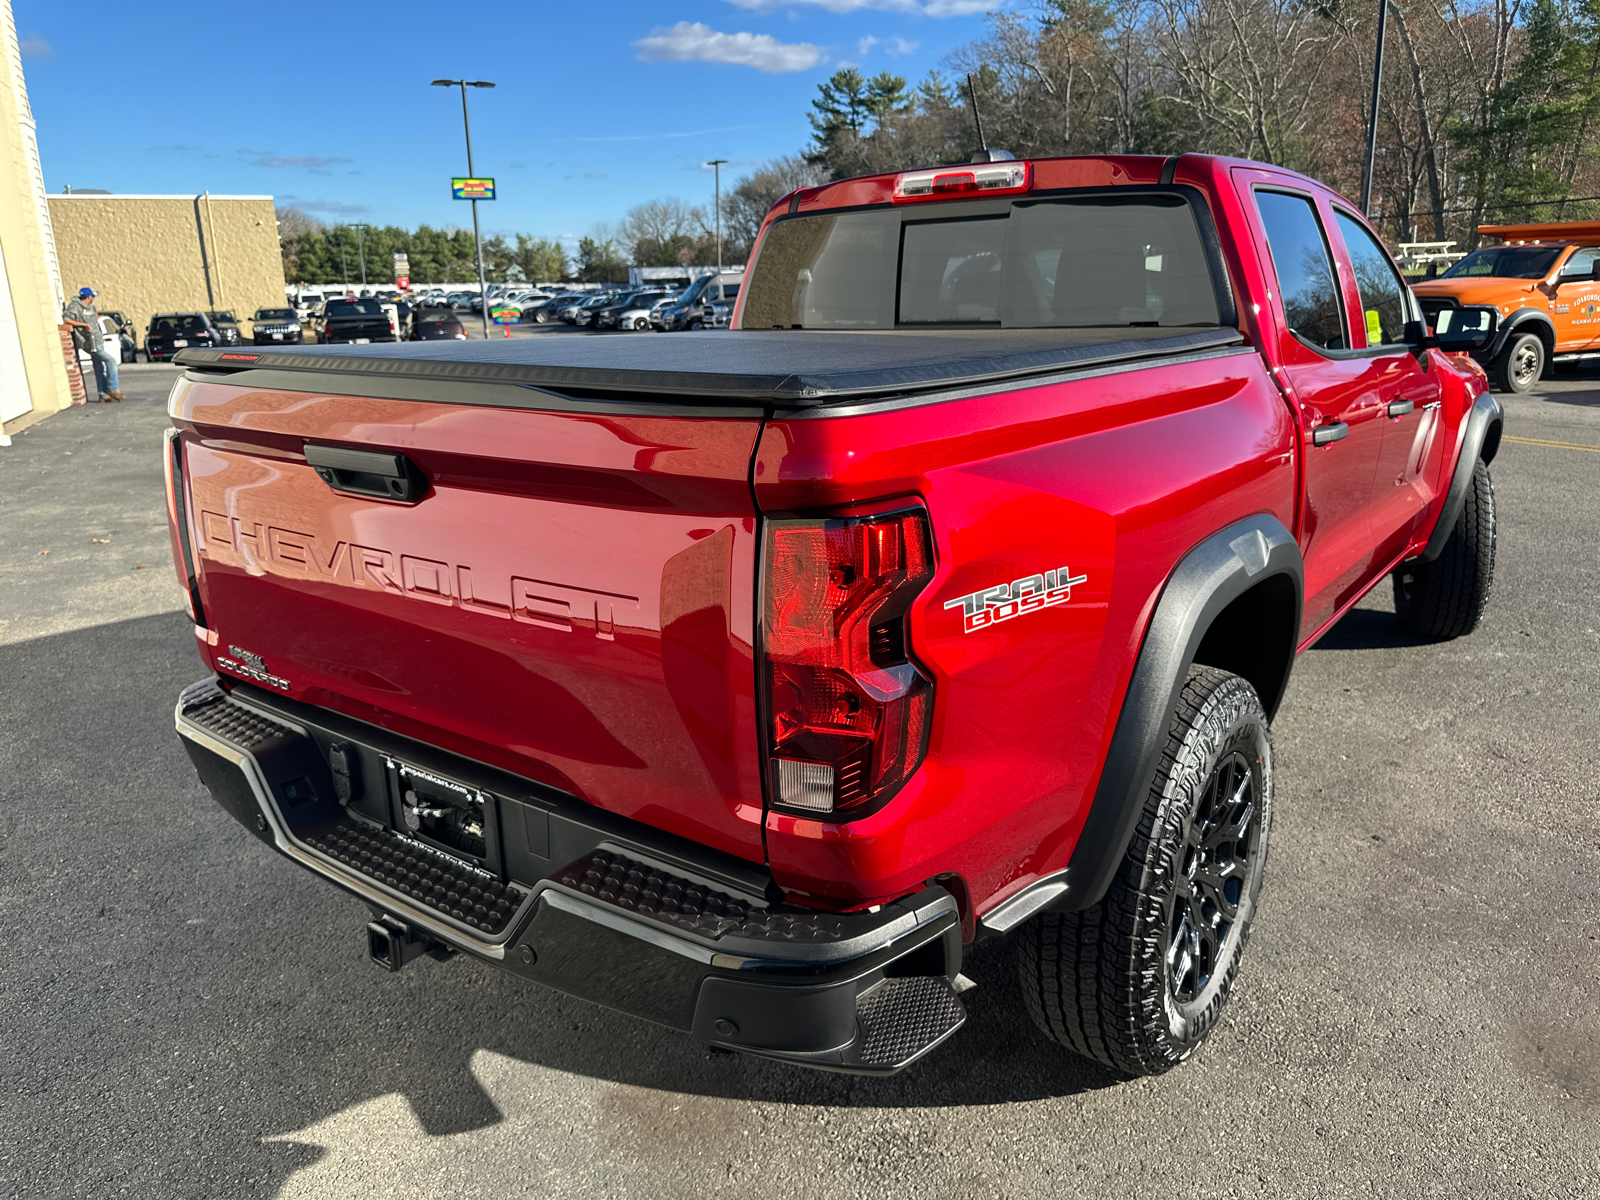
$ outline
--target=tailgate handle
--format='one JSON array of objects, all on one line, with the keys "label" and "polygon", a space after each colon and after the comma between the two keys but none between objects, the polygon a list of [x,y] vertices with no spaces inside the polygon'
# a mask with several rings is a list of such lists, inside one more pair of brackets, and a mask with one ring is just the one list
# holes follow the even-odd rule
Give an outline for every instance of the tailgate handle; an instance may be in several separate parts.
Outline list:
[{"label": "tailgate handle", "polygon": [[335,492],[413,503],[421,499],[427,487],[426,477],[404,454],[361,450],[307,443],[304,447],[305,458],[324,482]]}]

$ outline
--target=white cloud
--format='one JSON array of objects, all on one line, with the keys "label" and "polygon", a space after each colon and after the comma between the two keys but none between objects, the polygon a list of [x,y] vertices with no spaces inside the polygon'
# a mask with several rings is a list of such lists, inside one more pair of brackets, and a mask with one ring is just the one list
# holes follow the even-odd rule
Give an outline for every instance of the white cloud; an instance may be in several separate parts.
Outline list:
[{"label": "white cloud", "polygon": [[352,160],[342,157],[304,156],[281,156],[269,153],[254,160],[254,165],[268,168],[283,169],[304,169],[314,171],[325,171],[326,167],[347,163]]},{"label": "white cloud", "polygon": [[367,214],[370,210],[366,205],[352,204],[326,199],[298,200],[292,206],[309,211],[326,213],[336,216],[351,216]]},{"label": "white cloud", "polygon": [[784,44],[768,34],[726,33],[713,30],[701,22],[681,22],[669,27],[658,27],[648,36],[633,42],[639,60],[648,62],[696,61],[749,66],[765,73],[782,73],[808,70],[826,58],[821,48],[809,43]]},{"label": "white cloud", "polygon": [[886,11],[938,18],[957,17],[995,11],[1005,6],[1006,0],[728,0],[735,6],[767,15],[780,9],[805,7],[820,8],[835,14],[846,14],[866,10]]},{"label": "white cloud", "polygon": [[19,52],[24,59],[48,60],[55,58],[55,51],[49,42],[40,35],[23,35],[19,41]]},{"label": "white cloud", "polygon": [[869,35],[861,38],[858,43],[857,52],[860,56],[866,56],[873,46],[877,45],[880,39],[874,36]]},{"label": "white cloud", "polygon": [[920,43],[915,40],[909,40],[903,37],[896,36],[889,39],[885,45],[885,52],[891,56],[904,56],[912,53],[919,48]]}]

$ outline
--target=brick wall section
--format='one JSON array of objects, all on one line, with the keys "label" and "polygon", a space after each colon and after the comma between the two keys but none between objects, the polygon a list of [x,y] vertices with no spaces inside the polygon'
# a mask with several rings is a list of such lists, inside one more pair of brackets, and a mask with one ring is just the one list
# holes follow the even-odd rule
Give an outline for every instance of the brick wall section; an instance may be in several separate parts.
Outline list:
[{"label": "brick wall section", "polygon": [[240,320],[242,334],[251,336],[249,319],[257,308],[284,306],[282,261],[271,197],[210,197],[174,196],[93,196],[61,195],[48,198],[65,291],[70,297],[86,284],[99,291],[98,308],[123,312],[135,325],[141,343],[152,315],[159,312],[229,310]]},{"label": "brick wall section", "polygon": [[70,386],[73,404],[84,404],[87,399],[86,387],[88,379],[80,376],[75,350],[72,339],[72,327],[65,324],[60,324],[58,330],[68,381]]}]

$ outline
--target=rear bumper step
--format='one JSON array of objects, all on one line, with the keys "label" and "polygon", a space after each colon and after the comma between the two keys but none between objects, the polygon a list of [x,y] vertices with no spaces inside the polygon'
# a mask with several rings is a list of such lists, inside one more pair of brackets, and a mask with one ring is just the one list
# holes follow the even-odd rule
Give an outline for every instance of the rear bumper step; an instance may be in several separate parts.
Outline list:
[{"label": "rear bumper step", "polygon": [[[426,948],[467,952],[533,981],[690,1033],[710,1044],[817,1068],[871,1074],[897,1072],[951,1036],[966,1019],[955,985],[961,965],[960,927],[954,898],[936,886],[866,913],[830,914],[778,902],[754,865],[726,861],[532,784],[338,716],[207,679],[183,691],[176,708],[176,728],[202,779],[220,805],[272,848],[365,901],[376,916],[366,935],[373,960],[394,971]],[[480,807],[483,854],[471,855],[400,826],[402,808],[398,790],[414,779],[429,780]]]}]

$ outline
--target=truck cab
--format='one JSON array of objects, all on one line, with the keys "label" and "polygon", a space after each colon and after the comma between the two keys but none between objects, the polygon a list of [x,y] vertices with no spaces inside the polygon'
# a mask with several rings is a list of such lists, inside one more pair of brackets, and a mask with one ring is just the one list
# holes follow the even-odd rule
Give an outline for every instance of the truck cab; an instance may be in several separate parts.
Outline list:
[{"label": "truck cab", "polygon": [[1499,315],[1499,333],[1479,356],[1497,390],[1520,394],[1531,390],[1553,364],[1600,352],[1600,222],[1586,221],[1519,225],[1484,225],[1478,233],[1499,242],[1470,252],[1435,279],[1415,284],[1414,290],[1431,327],[1436,327],[1444,313],[1466,306],[1492,306]]}]

